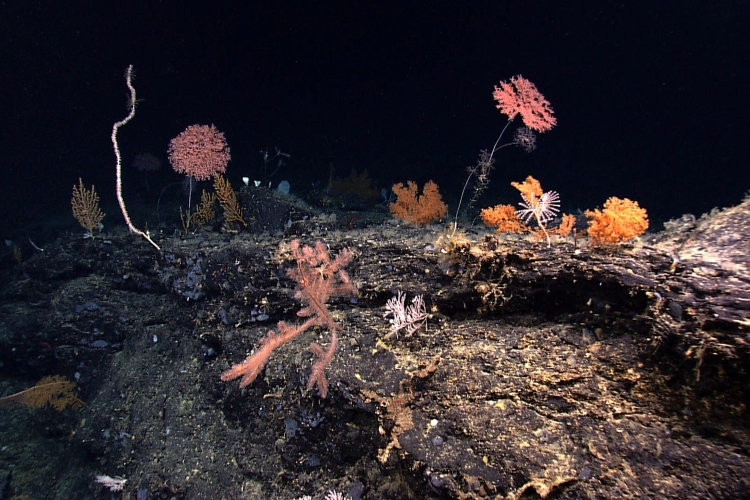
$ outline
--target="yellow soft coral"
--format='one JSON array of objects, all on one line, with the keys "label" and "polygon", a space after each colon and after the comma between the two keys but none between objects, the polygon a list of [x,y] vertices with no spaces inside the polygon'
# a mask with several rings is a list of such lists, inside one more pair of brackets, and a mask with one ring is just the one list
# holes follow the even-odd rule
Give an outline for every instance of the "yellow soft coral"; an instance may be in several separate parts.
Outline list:
[{"label": "yellow soft coral", "polygon": [[587,232],[593,244],[599,246],[611,246],[633,238],[645,232],[648,227],[648,219],[646,210],[640,207],[637,202],[626,199],[611,197],[605,202],[603,210],[586,210],[586,216],[590,218]]}]

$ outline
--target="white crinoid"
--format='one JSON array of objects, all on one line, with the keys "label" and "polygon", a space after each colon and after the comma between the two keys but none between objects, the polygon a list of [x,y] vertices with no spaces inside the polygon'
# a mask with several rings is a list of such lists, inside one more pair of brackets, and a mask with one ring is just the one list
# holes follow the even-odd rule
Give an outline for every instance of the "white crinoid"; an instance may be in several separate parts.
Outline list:
[{"label": "white crinoid", "polygon": [[521,195],[524,201],[519,204],[524,208],[516,211],[516,215],[527,223],[534,217],[547,238],[548,248],[550,245],[550,239],[545,227],[546,223],[554,219],[559,211],[560,203],[559,194],[553,190],[543,193],[537,200],[533,193],[528,198],[523,192]]},{"label": "white crinoid", "polygon": [[549,191],[544,193],[536,200],[533,193],[529,199],[525,194],[521,195],[524,201],[519,204],[525,208],[516,212],[519,218],[524,219],[527,224],[533,216],[541,225],[554,219],[559,211],[560,202],[558,193],[554,191]]}]

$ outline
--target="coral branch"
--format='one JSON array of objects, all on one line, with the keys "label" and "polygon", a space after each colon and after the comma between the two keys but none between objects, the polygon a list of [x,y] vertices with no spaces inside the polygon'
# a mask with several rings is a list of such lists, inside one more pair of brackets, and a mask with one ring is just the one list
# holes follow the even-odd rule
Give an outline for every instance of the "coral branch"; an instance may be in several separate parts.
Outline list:
[{"label": "coral branch", "polygon": [[317,385],[322,398],[326,399],[328,388],[328,382],[325,376],[325,370],[332,359],[334,353],[337,346],[337,335],[333,331],[331,342],[329,349],[325,352],[318,344],[312,343],[310,348],[319,360],[313,365],[306,389],[309,391],[316,385]]},{"label": "coral branch", "polygon": [[72,209],[74,216],[83,227],[87,230],[89,235],[93,237],[95,228],[98,228],[105,215],[100,209],[99,204],[99,198],[94,186],[89,190],[84,186],[81,178],[79,178],[79,186],[73,186],[73,193],[71,201]]},{"label": "coral branch", "polygon": [[36,385],[17,393],[6,396],[0,398],[0,403],[17,403],[22,404],[30,408],[40,408],[49,405],[57,411],[61,411],[68,406],[78,408],[86,405],[74,393],[75,383],[60,375],[44,377]]},{"label": "coral branch", "polygon": [[244,388],[255,380],[263,368],[270,357],[274,349],[292,339],[310,327],[313,322],[312,318],[301,325],[294,327],[288,326],[285,322],[281,321],[277,324],[278,332],[272,331],[265,337],[261,341],[262,346],[255,352],[246,358],[243,362],[234,365],[228,370],[222,373],[221,378],[222,381],[229,381],[238,378],[242,376],[239,387]]},{"label": "coral branch", "polygon": [[302,324],[292,327],[282,321],[278,323],[278,331],[272,331],[263,339],[261,347],[244,361],[234,365],[221,375],[221,381],[227,381],[242,377],[239,388],[243,388],[255,380],[275,349],[313,326],[325,326],[332,332],[332,339],[328,350],[324,352],[322,348],[316,344],[312,344],[311,348],[318,358],[313,366],[308,387],[308,391],[317,385],[323,398],[327,397],[328,383],[325,377],[325,370],[332,358],[337,345],[337,331],[341,329],[334,321],[325,304],[331,295],[339,295],[349,293],[356,294],[357,291],[348,275],[343,269],[352,260],[352,254],[345,248],[332,261],[325,246],[321,241],[317,241],[314,247],[301,246],[298,240],[292,240],[291,245],[292,254],[296,261],[296,267],[287,271],[290,278],[297,282],[295,297],[303,303],[304,307],[298,311],[297,316],[308,318]]}]

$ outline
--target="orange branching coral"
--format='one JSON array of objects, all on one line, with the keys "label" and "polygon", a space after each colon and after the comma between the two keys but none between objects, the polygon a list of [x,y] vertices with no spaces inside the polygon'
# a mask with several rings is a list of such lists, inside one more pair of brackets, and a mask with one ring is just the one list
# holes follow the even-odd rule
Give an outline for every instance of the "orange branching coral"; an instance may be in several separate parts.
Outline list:
[{"label": "orange branching coral", "polygon": [[568,214],[563,214],[561,222],[559,226],[552,231],[558,235],[562,237],[567,237],[571,232],[575,226],[576,218],[574,215]]},{"label": "orange branching coral", "polygon": [[443,202],[437,186],[432,180],[425,184],[422,196],[417,196],[417,184],[409,180],[406,187],[402,184],[395,184],[392,188],[393,192],[397,195],[397,199],[394,203],[390,204],[390,211],[393,216],[405,220],[410,223],[423,225],[444,217],[447,213],[447,205]]},{"label": "orange branching coral", "polygon": [[605,202],[603,210],[586,210],[586,214],[590,219],[587,231],[594,245],[615,245],[644,233],[648,227],[647,211],[640,207],[637,202],[626,199],[611,197]]},{"label": "orange branching coral", "polygon": [[482,209],[480,212],[480,217],[487,226],[497,227],[497,233],[501,233],[505,232],[512,233],[522,233],[529,230],[528,226],[517,216],[515,206],[501,204],[493,207]]},{"label": "orange branching coral", "polygon": [[213,193],[209,193],[203,190],[200,204],[196,208],[195,212],[190,216],[190,220],[201,226],[206,225],[207,223],[215,218],[215,213],[214,206],[217,199],[217,195]]},{"label": "orange branching coral", "polygon": [[511,182],[511,185],[520,191],[520,192],[525,199],[539,199],[543,195],[543,191],[541,187],[540,182],[531,176],[528,176],[525,181],[521,183],[517,182]]},{"label": "orange branching coral", "polygon": [[530,232],[540,241],[544,240],[547,236],[547,234],[561,236],[559,237],[565,238],[570,235],[575,225],[576,219],[575,215],[565,214],[561,215],[561,222],[557,227],[548,229],[546,232],[540,227]]}]

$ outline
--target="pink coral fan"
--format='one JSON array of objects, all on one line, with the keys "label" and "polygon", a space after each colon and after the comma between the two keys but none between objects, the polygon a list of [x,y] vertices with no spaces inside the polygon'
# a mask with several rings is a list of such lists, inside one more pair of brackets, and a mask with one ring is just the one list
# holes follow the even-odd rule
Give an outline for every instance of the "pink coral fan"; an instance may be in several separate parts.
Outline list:
[{"label": "pink coral fan", "polygon": [[532,82],[519,75],[510,79],[510,84],[502,80],[499,87],[495,87],[493,97],[497,102],[497,108],[511,120],[519,113],[524,123],[527,127],[540,133],[548,131],[556,125],[557,121],[549,101],[540,93]]},{"label": "pink coral fan", "polygon": [[187,129],[171,140],[168,148],[169,158],[174,170],[179,173],[188,175],[197,180],[207,180],[214,177],[220,173],[224,173],[231,156],[223,133],[218,131],[214,125],[190,125]]}]

